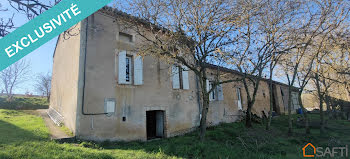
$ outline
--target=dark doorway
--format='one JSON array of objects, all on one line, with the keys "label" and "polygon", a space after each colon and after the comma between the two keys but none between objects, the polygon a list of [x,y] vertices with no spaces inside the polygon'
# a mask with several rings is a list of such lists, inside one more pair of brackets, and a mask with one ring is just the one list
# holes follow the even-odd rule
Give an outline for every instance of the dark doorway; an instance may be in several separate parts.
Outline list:
[{"label": "dark doorway", "polygon": [[272,96],[273,110],[276,114],[277,115],[281,114],[280,113],[280,109],[278,101],[277,92],[276,86],[274,83],[272,86]]},{"label": "dark doorway", "polygon": [[272,87],[272,99],[273,107],[273,111],[277,112],[276,98],[276,94],[275,89],[276,91],[276,85],[273,84]]},{"label": "dark doorway", "polygon": [[147,138],[148,140],[156,138],[162,138],[164,135],[164,111],[154,110],[156,111],[146,111],[146,120]]}]

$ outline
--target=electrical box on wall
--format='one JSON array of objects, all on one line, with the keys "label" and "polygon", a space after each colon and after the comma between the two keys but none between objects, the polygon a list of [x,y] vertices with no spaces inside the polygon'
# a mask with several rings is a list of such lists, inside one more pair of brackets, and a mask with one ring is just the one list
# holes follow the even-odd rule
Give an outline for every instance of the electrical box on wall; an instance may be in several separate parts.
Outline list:
[{"label": "electrical box on wall", "polygon": [[105,98],[105,103],[104,105],[105,109],[105,113],[106,113],[110,114],[115,113],[115,99],[113,98]]}]

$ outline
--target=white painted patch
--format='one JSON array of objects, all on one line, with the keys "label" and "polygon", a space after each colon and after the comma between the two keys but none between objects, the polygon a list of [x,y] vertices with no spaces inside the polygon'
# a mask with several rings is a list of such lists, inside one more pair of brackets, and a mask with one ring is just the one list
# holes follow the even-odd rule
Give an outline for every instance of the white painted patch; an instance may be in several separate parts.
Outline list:
[{"label": "white painted patch", "polygon": [[115,102],[113,101],[107,101],[107,106],[106,113],[114,113],[115,111]]}]

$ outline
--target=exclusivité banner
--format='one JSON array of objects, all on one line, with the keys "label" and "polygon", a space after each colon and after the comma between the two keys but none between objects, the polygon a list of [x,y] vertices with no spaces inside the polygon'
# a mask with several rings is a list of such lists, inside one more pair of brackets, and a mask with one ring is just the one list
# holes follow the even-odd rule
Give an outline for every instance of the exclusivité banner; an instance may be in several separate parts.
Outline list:
[{"label": "exclusivit\u00e9 banner", "polygon": [[61,33],[68,29],[82,20],[95,12],[113,0],[63,0],[55,6],[41,14],[19,28],[15,30],[0,40],[0,71],[1,71],[22,58],[50,40],[57,36]]}]

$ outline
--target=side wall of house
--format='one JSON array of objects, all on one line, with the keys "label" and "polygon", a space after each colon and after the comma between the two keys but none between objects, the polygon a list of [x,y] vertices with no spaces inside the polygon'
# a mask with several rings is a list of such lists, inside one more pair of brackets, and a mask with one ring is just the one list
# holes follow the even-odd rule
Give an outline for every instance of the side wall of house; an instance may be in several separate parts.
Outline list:
[{"label": "side wall of house", "polygon": [[[247,94],[242,81],[240,82],[236,81],[238,82],[225,83],[222,85],[223,89],[223,100],[218,99],[210,101],[208,116],[208,125],[216,125],[220,123],[228,123],[236,121],[242,117],[243,113],[247,108]],[[270,110],[270,103],[269,84],[267,80],[261,80],[254,104],[252,108],[252,113],[262,118],[265,114],[267,117]],[[288,86],[282,84],[274,83],[275,108],[278,113],[283,114],[288,114]],[[223,79],[221,80],[234,79],[238,79],[242,77],[237,74],[231,73],[222,73]],[[299,104],[295,100],[291,103],[293,104],[292,110],[292,114],[296,114],[295,110],[299,108]],[[238,103],[238,90],[240,91],[241,99],[242,109],[239,108]],[[212,70],[208,72],[209,80],[215,80],[209,76],[215,77],[215,72]],[[252,97],[253,90],[253,86],[250,85],[249,88]],[[294,95],[298,93],[293,90],[292,92]]]},{"label": "side wall of house", "polygon": [[[279,107],[281,115],[282,114],[288,114],[288,101],[289,97],[288,92],[288,87],[289,86],[285,85],[276,84],[276,88],[277,102],[277,106]],[[296,112],[296,110],[300,108],[299,102],[297,98],[298,93],[295,89],[294,91],[295,88],[293,88],[292,93],[292,112],[290,113],[295,114]]]},{"label": "side wall of house", "polygon": [[[214,100],[210,102],[209,110],[208,115],[208,125],[216,125],[220,123],[227,123],[234,122],[241,118],[243,114],[243,111],[247,109],[247,95],[242,82],[232,82],[230,83],[225,83],[222,85],[223,89],[223,100]],[[267,116],[270,108],[269,100],[270,100],[269,94],[268,83],[264,81],[261,81],[256,97],[255,103],[252,109],[252,113],[262,117],[264,112]],[[233,74],[225,74],[225,79],[234,79],[241,78],[239,75]],[[242,110],[241,111],[238,105],[238,95],[237,91],[238,87],[240,91],[241,97]],[[250,86],[252,92],[252,86]]]},{"label": "side wall of house", "polygon": [[275,85],[275,89],[276,95],[275,93],[276,99],[275,97],[276,101],[276,107],[278,107],[279,111],[279,113],[284,114],[285,110],[286,106],[285,108],[285,99],[288,99],[288,96],[285,96],[285,93],[288,93],[288,90],[287,92],[283,92],[282,88],[283,86],[277,84]]},{"label": "side wall of house", "polygon": [[66,126],[75,133],[76,129],[76,117],[78,97],[78,79],[79,69],[80,47],[80,29],[81,27],[79,22],[77,25],[72,28],[71,32],[72,36],[66,35],[65,37],[62,33],[59,37],[54,55],[53,67],[52,74],[52,82],[51,86],[52,88],[51,92],[50,105],[50,112],[53,117],[57,119],[59,115],[56,112],[63,116],[63,121]]},{"label": "side wall of house", "polygon": [[[147,136],[146,131],[146,111],[153,110],[163,110],[165,115],[164,122],[165,132],[165,137],[168,137],[183,133],[190,130],[199,124],[199,109],[197,101],[195,79],[194,75],[189,71],[189,90],[180,89],[176,90],[172,89],[171,67],[167,64],[163,63],[152,57],[144,57],[143,62],[143,85],[125,84],[118,84],[119,54],[122,50],[126,50],[128,55],[133,55],[132,49],[140,42],[133,32],[127,29],[123,29],[114,18],[108,16],[102,13],[97,12],[88,18],[88,34],[85,73],[84,108],[85,113],[105,113],[105,99],[115,99],[115,112],[107,115],[86,115],[78,114],[78,118],[79,122],[77,126],[78,131],[77,135],[79,138],[97,140],[146,140]],[[117,37],[120,31],[134,36],[135,41],[131,43],[122,40]],[[80,104],[78,110],[82,110]]]},{"label": "side wall of house", "polygon": [[[85,46],[85,39],[81,39],[80,56],[80,71],[75,72],[79,79],[78,86],[77,109],[72,111],[77,113],[76,136],[83,139],[96,140],[122,140],[126,141],[135,140],[147,140],[146,111],[157,110],[164,111],[164,129],[165,137],[168,137],[184,133],[199,125],[200,116],[195,75],[190,70],[189,75],[189,90],[173,89],[172,84],[172,67],[158,59],[151,57],[143,57],[143,84],[139,85],[131,84],[119,84],[119,66],[120,52],[126,51],[126,56],[135,57],[133,50],[141,41],[134,32],[118,24],[118,21],[113,17],[97,12],[82,22],[82,26],[88,25],[86,44]],[[247,96],[244,88],[241,82],[226,83],[222,85],[223,96],[223,100],[211,100],[208,115],[208,125],[216,125],[223,122],[228,123],[238,120],[247,106]],[[264,113],[266,116],[270,108],[268,83],[264,80],[262,80],[258,90],[255,103],[252,109],[253,113],[261,117]],[[276,85],[276,100],[281,111],[284,112],[288,99],[288,87],[280,85]],[[133,42],[127,42],[126,39],[119,39],[119,33],[124,33],[132,35]],[[110,100],[114,101],[113,106],[113,113],[103,114],[107,111],[106,102]],[[238,101],[237,88],[240,88],[242,104],[242,110],[239,110]],[[237,74],[229,74],[227,78],[232,79],[239,77]],[[283,100],[281,93],[281,88],[284,95]]]}]

